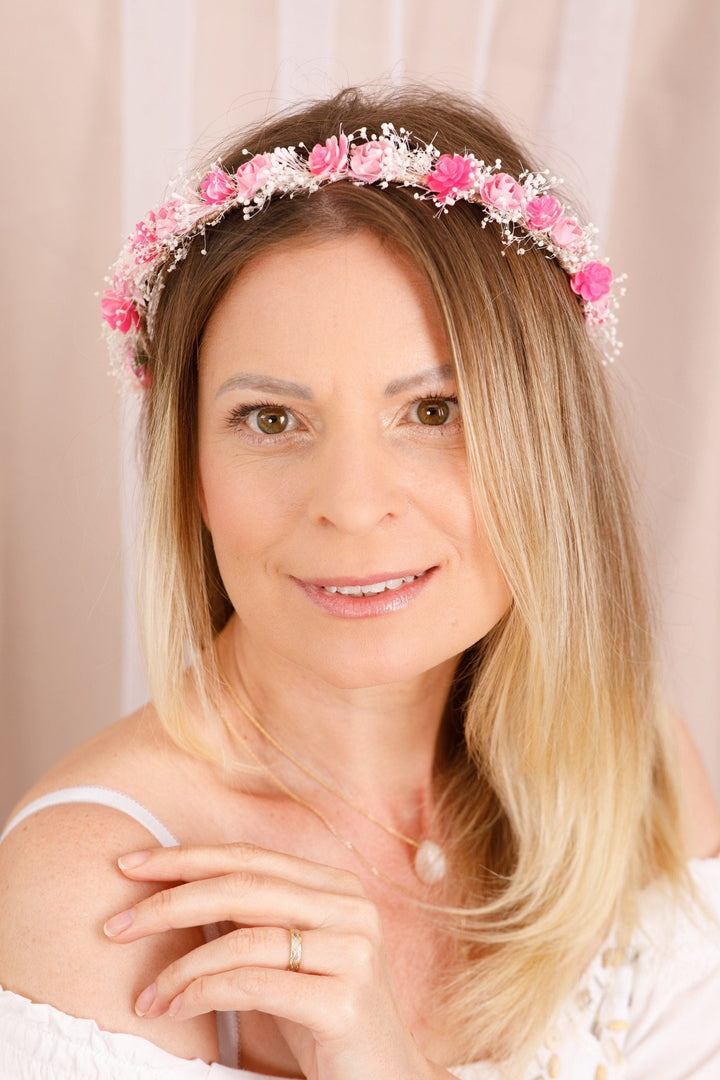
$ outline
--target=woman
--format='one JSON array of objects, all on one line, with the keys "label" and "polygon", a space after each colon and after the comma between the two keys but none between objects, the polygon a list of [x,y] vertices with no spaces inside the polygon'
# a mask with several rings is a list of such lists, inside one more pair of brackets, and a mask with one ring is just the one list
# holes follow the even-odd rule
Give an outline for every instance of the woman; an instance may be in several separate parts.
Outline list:
[{"label": "woman", "polygon": [[382,100],[351,91],[263,124],[145,219],[127,243],[102,302],[118,366],[141,392],[147,489],[140,597],[153,702],[61,761],[23,801],[2,842],[1,1059],[7,1077],[283,1076],[330,1080],[434,1080],[444,1077],[718,1077],[720,1041],[711,1018],[720,988],[720,871],[711,856],[720,847],[720,829],[701,768],[689,758],[697,824],[688,852],[675,773],[675,734],[655,673],[649,604],[600,358],[613,355],[617,283],[568,207],[491,115],[454,99],[408,91]]}]

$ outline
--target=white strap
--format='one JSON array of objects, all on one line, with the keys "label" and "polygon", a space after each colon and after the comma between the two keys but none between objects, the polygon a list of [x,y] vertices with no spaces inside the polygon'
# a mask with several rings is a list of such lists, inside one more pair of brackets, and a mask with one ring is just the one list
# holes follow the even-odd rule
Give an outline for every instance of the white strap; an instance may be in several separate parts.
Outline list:
[{"label": "white strap", "polygon": [[[120,811],[139,823],[164,847],[178,846],[179,841],[147,808],[131,797],[113,789],[100,786],[77,786],[58,790],[32,801],[10,820],[0,836],[0,844],[14,828],[31,815],[52,806],[81,803],[101,805]],[[237,1018],[235,1012],[215,1012],[220,1055],[223,1064],[236,1067],[239,1057]],[[216,925],[203,926],[206,942],[220,935],[220,929]]]},{"label": "white strap", "polygon": [[76,786],[55,791],[40,797],[26,806],[11,819],[0,836],[0,844],[12,830],[29,816],[47,808],[58,805],[78,803],[99,804],[119,811],[132,818],[140,824],[164,847],[177,846],[179,842],[167,828],[144,806],[128,795],[110,788],[99,786]]}]

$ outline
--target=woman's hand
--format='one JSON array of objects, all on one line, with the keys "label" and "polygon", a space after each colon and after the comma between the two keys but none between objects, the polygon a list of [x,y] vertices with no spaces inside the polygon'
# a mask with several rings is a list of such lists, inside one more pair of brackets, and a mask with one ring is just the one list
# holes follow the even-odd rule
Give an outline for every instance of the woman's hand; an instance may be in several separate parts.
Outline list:
[{"label": "woman's hand", "polygon": [[[387,963],[379,914],[355,874],[247,845],[236,844],[219,846],[160,848],[120,858],[120,868],[131,880],[179,882],[107,921],[104,932],[121,944],[163,931],[230,921],[238,928],[196,949],[165,968],[137,999],[136,1012],[151,1018],[167,1013],[181,1020],[217,1010],[257,1011],[273,1015],[307,1080],[429,1080],[450,1075],[423,1057],[401,1015]],[[301,959],[297,970],[289,970],[292,928],[301,932]]]}]

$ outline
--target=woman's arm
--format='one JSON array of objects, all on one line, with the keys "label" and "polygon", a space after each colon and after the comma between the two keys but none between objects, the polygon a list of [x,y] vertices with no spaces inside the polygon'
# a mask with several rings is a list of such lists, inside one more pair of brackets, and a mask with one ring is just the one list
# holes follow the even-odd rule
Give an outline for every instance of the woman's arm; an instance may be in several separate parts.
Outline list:
[{"label": "woman's arm", "polygon": [[0,985],[35,1002],[48,1004],[72,1016],[94,1019],[103,1030],[140,1035],[178,1057],[217,1061],[217,1039],[213,1017],[205,1015],[179,1025],[166,1017],[141,1021],[133,1011],[137,994],[160,969],[203,942],[200,930],[176,931],[144,940],[126,950],[115,949],[101,931],[109,910],[137,903],[158,890],[156,885],[128,880],[119,872],[116,861],[120,852],[149,843],[148,833],[135,822],[113,810],[96,806],[71,805],[46,809],[22,822],[0,845]]},{"label": "woman's arm", "polygon": [[705,766],[696,745],[683,721],[676,716],[677,734],[686,825],[686,840],[688,855],[696,857],[710,857],[720,854],[720,814]]}]

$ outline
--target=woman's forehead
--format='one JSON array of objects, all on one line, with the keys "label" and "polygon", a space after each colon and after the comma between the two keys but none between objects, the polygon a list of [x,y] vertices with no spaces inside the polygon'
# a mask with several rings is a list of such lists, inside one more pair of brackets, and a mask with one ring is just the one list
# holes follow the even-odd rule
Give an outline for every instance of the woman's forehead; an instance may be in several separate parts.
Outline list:
[{"label": "woman's forehead", "polygon": [[365,230],[308,242],[304,240],[284,243],[255,258],[240,272],[215,309],[205,330],[200,355],[201,366],[220,384],[233,376],[233,370],[263,372],[298,382],[297,370],[319,373],[328,362],[354,370],[361,366],[378,368],[387,374],[386,382],[420,370],[448,365],[449,359],[442,322],[429,285],[409,259]]}]

